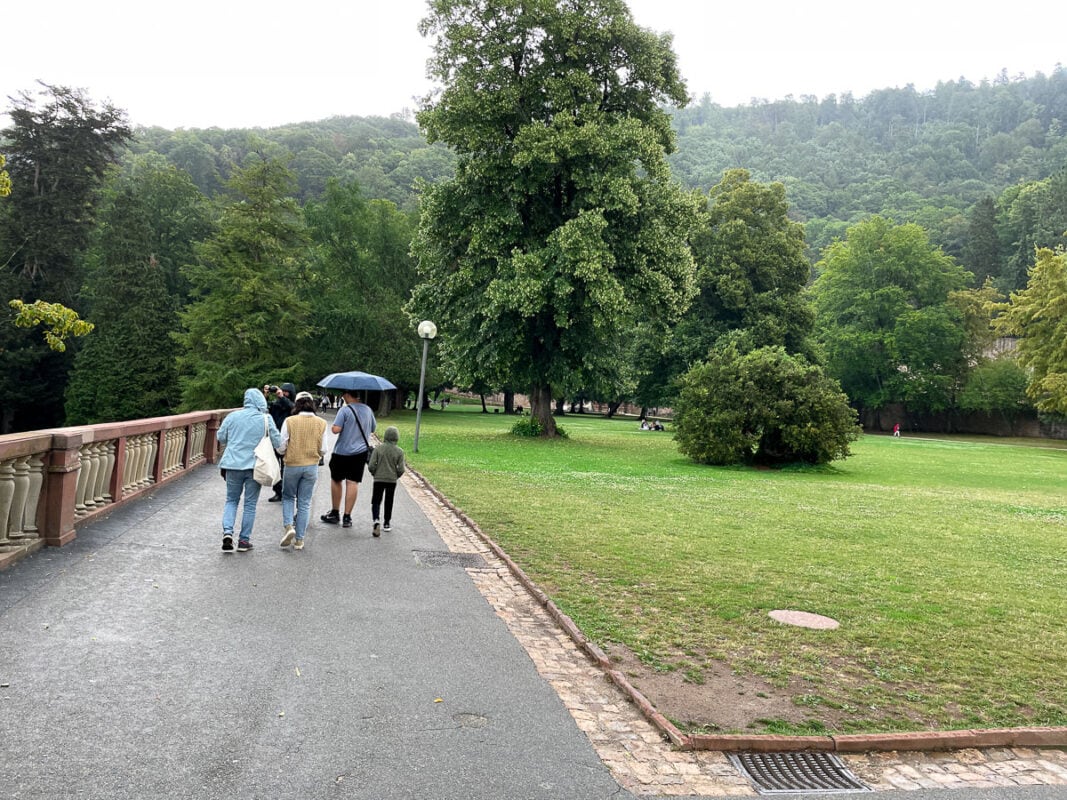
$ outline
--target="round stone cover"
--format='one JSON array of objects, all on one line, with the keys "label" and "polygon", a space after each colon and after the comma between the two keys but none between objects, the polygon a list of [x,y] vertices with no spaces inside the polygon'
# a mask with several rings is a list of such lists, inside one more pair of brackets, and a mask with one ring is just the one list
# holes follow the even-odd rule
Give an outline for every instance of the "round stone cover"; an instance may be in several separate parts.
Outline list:
[{"label": "round stone cover", "polygon": [[774,610],[769,612],[769,616],[779,622],[786,624],[815,629],[835,629],[839,627],[839,623],[832,618],[807,612],[792,610]]}]

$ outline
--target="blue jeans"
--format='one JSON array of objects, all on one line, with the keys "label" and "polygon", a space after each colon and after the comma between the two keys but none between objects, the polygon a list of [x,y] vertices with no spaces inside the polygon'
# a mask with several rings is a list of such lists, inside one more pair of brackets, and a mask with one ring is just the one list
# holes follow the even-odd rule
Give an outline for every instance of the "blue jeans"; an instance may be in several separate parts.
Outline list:
[{"label": "blue jeans", "polygon": [[317,478],[317,465],[287,466],[283,475],[282,502],[283,525],[294,525],[294,500],[295,502],[295,519],[296,539],[303,541],[310,517],[312,497]]},{"label": "blue jeans", "polygon": [[261,486],[253,479],[253,469],[239,470],[228,469],[226,473],[226,499],[224,507],[222,524],[224,534],[233,534],[239,500],[244,492],[244,501],[239,540],[249,541],[253,528]]}]

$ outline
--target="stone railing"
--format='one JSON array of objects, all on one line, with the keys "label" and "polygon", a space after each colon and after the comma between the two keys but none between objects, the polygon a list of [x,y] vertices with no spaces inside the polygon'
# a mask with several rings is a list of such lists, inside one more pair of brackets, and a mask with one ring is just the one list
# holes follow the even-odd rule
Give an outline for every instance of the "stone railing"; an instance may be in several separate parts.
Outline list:
[{"label": "stone railing", "polygon": [[20,557],[43,546],[61,546],[75,539],[77,526],[203,464],[214,462],[217,454],[216,431],[229,411],[221,410],[89,426],[38,431],[0,436],[0,569]]}]

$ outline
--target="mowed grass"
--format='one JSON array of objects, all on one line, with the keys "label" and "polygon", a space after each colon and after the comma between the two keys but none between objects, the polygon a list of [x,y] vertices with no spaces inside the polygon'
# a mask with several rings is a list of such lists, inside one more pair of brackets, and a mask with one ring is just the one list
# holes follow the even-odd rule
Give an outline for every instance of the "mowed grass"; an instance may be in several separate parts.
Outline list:
[{"label": "mowed grass", "polygon": [[[789,690],[810,721],[798,727],[767,719],[764,730],[849,732],[1067,724],[1067,450],[1058,443],[868,436],[855,443],[853,457],[828,467],[767,471],[699,466],[679,455],[670,433],[639,431],[636,422],[572,415],[560,419],[570,438],[554,441],[520,439],[506,433],[515,419],[456,406],[423,414],[418,455],[411,452],[414,412],[394,413],[411,464],[480,524],[596,643],[622,643],[655,669],[679,670],[695,683],[715,660]],[[824,614],[841,622],[838,630],[816,631],[779,624],[767,616],[775,608]]]}]

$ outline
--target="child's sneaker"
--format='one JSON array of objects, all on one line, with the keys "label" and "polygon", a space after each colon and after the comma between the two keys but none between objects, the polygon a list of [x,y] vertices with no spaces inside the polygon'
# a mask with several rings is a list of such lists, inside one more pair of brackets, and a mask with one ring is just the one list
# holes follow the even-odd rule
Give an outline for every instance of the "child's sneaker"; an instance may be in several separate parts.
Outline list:
[{"label": "child's sneaker", "polygon": [[285,533],[279,545],[283,548],[287,547],[292,544],[295,537],[295,528],[292,524],[285,526]]},{"label": "child's sneaker", "polygon": [[234,550],[233,536],[229,533],[224,533],[222,540],[222,550],[225,552],[233,552]]},{"label": "child's sneaker", "polygon": [[352,528],[352,520],[350,514],[344,514],[342,522],[342,528]]},{"label": "child's sneaker", "polygon": [[247,552],[252,550],[253,546],[251,542],[247,540],[238,540],[237,551],[240,552]]},{"label": "child's sneaker", "polygon": [[386,522],[383,526],[383,531],[385,532],[389,532],[392,530],[390,522]]},{"label": "child's sneaker", "polygon": [[373,525],[372,536],[375,537],[380,537],[381,531],[381,526],[379,522],[375,521]]}]

